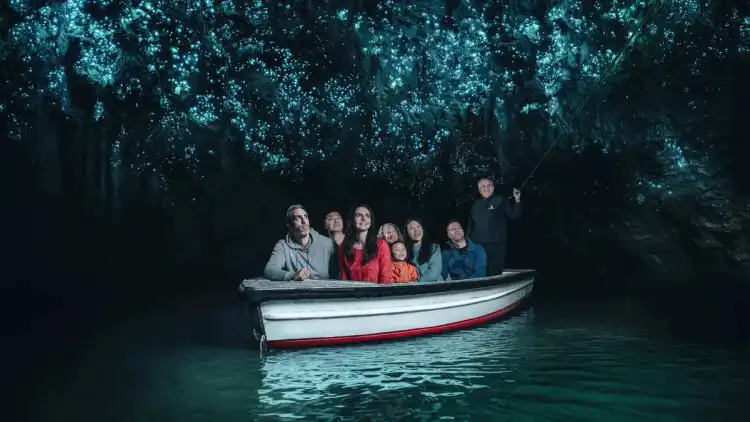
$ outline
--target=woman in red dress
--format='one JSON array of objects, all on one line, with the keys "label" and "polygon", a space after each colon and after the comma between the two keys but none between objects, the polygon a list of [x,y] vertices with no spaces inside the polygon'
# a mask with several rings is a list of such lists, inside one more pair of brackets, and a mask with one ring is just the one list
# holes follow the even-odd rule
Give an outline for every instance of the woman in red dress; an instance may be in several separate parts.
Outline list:
[{"label": "woman in red dress", "polygon": [[374,227],[374,216],[370,207],[366,205],[360,205],[354,209],[350,217],[344,239],[340,245],[339,254],[340,277],[342,280],[365,281],[380,283],[391,283],[391,258],[390,249],[386,241],[377,237],[377,231]]}]

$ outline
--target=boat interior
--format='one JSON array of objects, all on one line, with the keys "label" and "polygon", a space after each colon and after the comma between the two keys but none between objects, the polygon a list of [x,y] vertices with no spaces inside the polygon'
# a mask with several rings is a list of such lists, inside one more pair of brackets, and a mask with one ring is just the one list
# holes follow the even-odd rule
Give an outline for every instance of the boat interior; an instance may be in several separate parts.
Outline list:
[{"label": "boat interior", "polygon": [[533,282],[535,277],[535,270],[527,269],[514,269],[505,271],[502,275],[462,280],[453,280],[425,283],[397,283],[381,284],[369,282],[333,280],[279,281],[271,281],[264,278],[256,278],[243,280],[239,287],[239,292],[252,302],[261,302],[271,300],[312,299],[351,297],[372,297],[405,295],[457,291],[515,283],[523,281]]}]

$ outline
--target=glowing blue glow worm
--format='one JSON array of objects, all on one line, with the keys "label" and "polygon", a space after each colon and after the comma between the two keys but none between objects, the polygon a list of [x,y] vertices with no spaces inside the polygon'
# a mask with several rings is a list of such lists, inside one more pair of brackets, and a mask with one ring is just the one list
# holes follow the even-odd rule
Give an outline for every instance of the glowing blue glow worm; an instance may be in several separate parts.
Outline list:
[{"label": "glowing blue glow worm", "polygon": [[[246,139],[246,147],[261,156],[268,169],[289,163],[278,144],[285,142],[301,143],[300,149],[324,156],[345,145],[341,142],[316,143],[322,136],[360,141],[362,151],[391,150],[413,159],[412,164],[428,167],[441,142],[457,129],[454,117],[483,111],[494,83],[501,91],[495,98],[495,114],[500,128],[508,116],[540,109],[554,116],[571,101],[571,68],[577,68],[582,84],[593,83],[615,53],[602,45],[621,42],[611,32],[603,42],[593,23],[586,20],[577,1],[560,2],[547,10],[545,22],[537,21],[528,14],[506,9],[501,21],[487,19],[486,12],[461,3],[455,17],[454,28],[442,28],[443,9],[425,4],[421,6],[388,0],[377,3],[384,19],[352,14],[347,10],[328,10],[322,5],[317,24],[352,25],[366,63],[379,63],[359,73],[324,74],[318,86],[310,86],[316,63],[304,61],[287,40],[305,30],[293,7],[277,8],[275,17],[291,23],[280,31],[267,23],[271,15],[266,2],[255,0],[249,5],[229,0],[214,2],[194,0],[172,4],[167,15],[166,1],[147,1],[122,9],[119,16],[95,18],[83,7],[90,2],[77,0],[47,5],[33,11],[29,1],[11,0],[10,6],[23,15],[21,21],[11,29],[11,37],[24,47],[28,64],[44,78],[44,83],[15,88],[12,100],[25,104],[42,94],[54,96],[63,108],[68,104],[66,79],[60,60],[72,40],[81,40],[81,52],[73,70],[101,89],[112,89],[121,99],[134,92],[149,95],[145,81],[152,77],[159,82],[156,94],[163,112],[150,123],[175,144],[187,144],[195,126],[211,130],[229,130]],[[643,12],[644,0],[635,2],[615,1],[606,9],[601,1],[593,6],[610,25],[630,30],[633,21]],[[527,104],[515,96],[518,67],[522,67],[538,81],[545,98]],[[699,15],[706,2],[691,0],[666,4],[669,18],[676,23]],[[226,25],[225,15],[240,12],[252,30],[247,31]],[[457,168],[467,168],[474,153],[468,150],[457,153]],[[690,162],[676,151],[671,158],[676,168],[686,168]],[[94,118],[101,118],[107,109],[101,100],[94,109]],[[393,170],[394,163],[380,163],[370,166],[384,172]],[[136,46],[125,51],[118,36],[124,36]],[[746,20],[742,33],[750,46],[750,23]],[[368,127],[361,128],[365,111],[373,115]],[[675,36],[673,31],[665,30],[665,45]],[[511,57],[510,62],[493,62],[495,56]],[[187,22],[201,22],[208,29],[188,26]],[[528,40],[523,42],[500,43],[503,39]],[[216,124],[223,119],[229,123],[227,129]],[[193,154],[177,158],[190,161],[197,156]],[[107,7],[112,1],[98,1],[99,7]],[[132,77],[139,72],[149,74],[149,78]],[[8,109],[9,100],[2,99],[0,105]],[[519,104],[517,109],[509,110],[507,104]],[[506,8],[523,8],[516,3]],[[155,162],[157,156],[142,160]]]}]

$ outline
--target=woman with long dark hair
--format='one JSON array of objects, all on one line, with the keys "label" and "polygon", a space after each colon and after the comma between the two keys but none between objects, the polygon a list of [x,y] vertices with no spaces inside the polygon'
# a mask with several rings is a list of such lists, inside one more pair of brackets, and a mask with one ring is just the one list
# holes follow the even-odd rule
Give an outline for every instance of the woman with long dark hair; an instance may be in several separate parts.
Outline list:
[{"label": "woman with long dark hair", "polygon": [[418,277],[417,281],[426,282],[442,281],[442,260],[441,249],[439,245],[431,242],[420,221],[416,219],[411,219],[406,222],[405,230],[407,234],[405,243],[409,257],[409,261],[417,267]]},{"label": "woman with long dark hair", "polygon": [[386,241],[377,237],[377,230],[373,227],[375,223],[373,213],[370,207],[366,205],[361,205],[353,209],[349,219],[344,239],[341,244],[339,255],[340,276],[341,280],[365,281],[380,283],[391,283],[391,258],[390,249]]}]

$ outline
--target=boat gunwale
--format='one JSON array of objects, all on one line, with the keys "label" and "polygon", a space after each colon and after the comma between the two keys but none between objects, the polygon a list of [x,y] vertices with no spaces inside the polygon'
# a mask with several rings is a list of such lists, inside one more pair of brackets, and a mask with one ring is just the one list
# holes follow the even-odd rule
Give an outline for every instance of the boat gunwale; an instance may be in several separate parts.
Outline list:
[{"label": "boat gunwale", "polygon": [[270,301],[287,301],[302,300],[372,298],[400,296],[410,296],[437,293],[445,293],[477,289],[514,283],[535,278],[536,271],[531,269],[510,270],[504,274],[479,278],[450,281],[402,283],[381,284],[364,282],[354,282],[338,281],[342,283],[352,283],[352,286],[339,285],[331,286],[331,280],[312,280],[301,282],[299,288],[282,287],[274,289],[272,281],[264,280],[267,284],[261,289],[246,285],[244,280],[240,286],[240,293],[251,303],[260,303]]},{"label": "boat gunwale", "polygon": [[[423,305],[417,308],[395,307],[382,308],[377,310],[370,310],[362,311],[357,309],[351,310],[343,310],[313,313],[296,314],[292,313],[288,313],[278,316],[273,313],[264,312],[263,319],[271,321],[296,321],[318,319],[341,319],[391,315],[416,314],[431,311],[436,311],[470,306],[504,298],[527,288],[534,282],[529,279],[526,283],[520,282],[515,288],[493,293],[489,295],[480,296],[455,302],[448,301],[431,304]],[[472,289],[479,291],[485,290],[483,289]],[[524,298],[529,295],[525,295],[521,298]],[[502,285],[492,286],[499,287]]]}]

